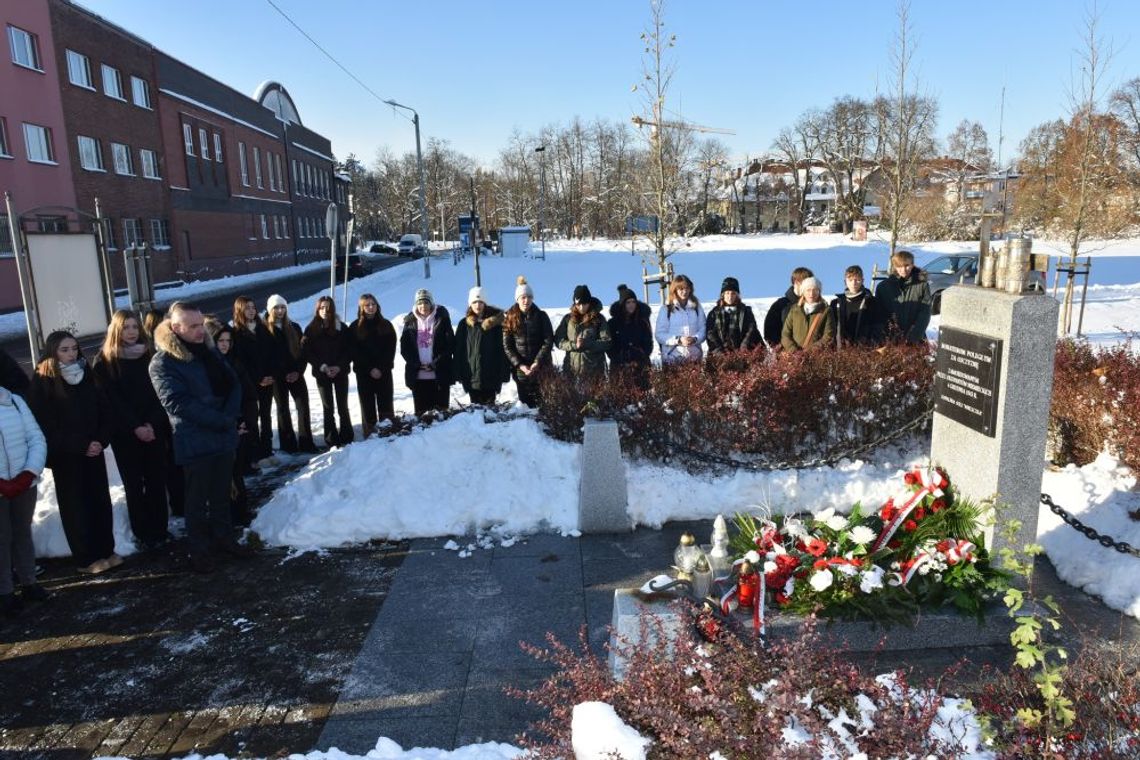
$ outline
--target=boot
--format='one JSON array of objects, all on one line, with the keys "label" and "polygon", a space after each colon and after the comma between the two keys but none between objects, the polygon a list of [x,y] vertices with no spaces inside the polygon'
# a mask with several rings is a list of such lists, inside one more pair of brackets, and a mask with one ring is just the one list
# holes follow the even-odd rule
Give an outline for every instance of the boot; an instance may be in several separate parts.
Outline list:
[{"label": "boot", "polygon": [[346,446],[354,441],[355,435],[351,422],[346,420],[342,422],[342,424],[338,438],[341,444]]},{"label": "boot", "polygon": [[304,453],[311,453],[313,454],[318,453],[319,450],[314,443],[311,437],[301,438],[297,451]]},{"label": "boot", "polygon": [[33,583],[22,587],[20,597],[27,602],[42,602],[47,600],[50,595],[42,586],[37,583]]}]

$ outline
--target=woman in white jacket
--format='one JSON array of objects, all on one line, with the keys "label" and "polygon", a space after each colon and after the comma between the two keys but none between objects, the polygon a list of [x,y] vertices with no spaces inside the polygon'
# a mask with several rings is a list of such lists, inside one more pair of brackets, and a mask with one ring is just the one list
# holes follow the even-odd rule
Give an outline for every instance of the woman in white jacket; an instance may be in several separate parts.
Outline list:
[{"label": "woman in white jacket", "polygon": [[[47,592],[35,582],[35,558],[31,527],[37,496],[36,482],[45,465],[47,449],[45,439],[33,414],[23,399],[0,385],[0,615],[14,615],[25,601],[41,601],[47,598]],[[13,570],[21,586],[20,597],[14,591]]]},{"label": "woman in white jacket", "polygon": [[663,365],[699,362],[702,358],[702,347],[706,333],[706,315],[694,294],[692,281],[686,275],[677,275],[669,286],[667,302],[657,315],[655,337],[659,345]]}]

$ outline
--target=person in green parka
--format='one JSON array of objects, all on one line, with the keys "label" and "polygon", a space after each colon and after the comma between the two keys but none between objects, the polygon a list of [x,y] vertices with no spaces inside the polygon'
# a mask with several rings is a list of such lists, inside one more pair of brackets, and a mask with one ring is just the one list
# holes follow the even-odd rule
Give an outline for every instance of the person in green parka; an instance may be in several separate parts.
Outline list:
[{"label": "person in green parka", "polygon": [[593,296],[586,285],[579,285],[574,289],[572,310],[562,320],[554,335],[555,346],[566,352],[563,362],[563,371],[579,380],[604,379],[606,371],[606,354],[612,343],[609,327],[602,315],[602,303]]},{"label": "person in green parka", "polygon": [[932,316],[932,298],[926,272],[914,265],[914,256],[910,251],[898,250],[891,256],[891,264],[893,271],[889,278],[878,285],[875,296],[888,315],[888,330],[892,324],[907,343],[922,343],[926,341],[926,331]]},{"label": "person in green parka", "polygon": [[504,313],[501,309],[487,304],[484,288],[477,286],[470,289],[468,297],[469,306],[465,316],[455,327],[455,340],[453,360],[454,375],[468,394],[472,405],[493,405],[502,386],[510,378],[510,366],[503,347],[503,326]]},{"label": "person in green parka", "polygon": [[808,277],[801,282],[799,301],[790,308],[782,329],[781,344],[784,351],[793,352],[805,350],[812,348],[829,346],[834,342],[835,328],[834,315],[822,298],[822,284],[818,278]]}]

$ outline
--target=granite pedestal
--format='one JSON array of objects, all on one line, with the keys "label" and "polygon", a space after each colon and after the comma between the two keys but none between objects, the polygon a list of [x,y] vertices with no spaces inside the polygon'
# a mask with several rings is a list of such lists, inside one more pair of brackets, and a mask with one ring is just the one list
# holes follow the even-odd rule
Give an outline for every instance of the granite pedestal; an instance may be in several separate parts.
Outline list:
[{"label": "granite pedestal", "polygon": [[604,533],[629,532],[633,526],[627,510],[628,495],[625,465],[622,455],[617,423],[611,420],[586,419],[583,429],[583,443],[580,453],[579,528],[584,533]]}]

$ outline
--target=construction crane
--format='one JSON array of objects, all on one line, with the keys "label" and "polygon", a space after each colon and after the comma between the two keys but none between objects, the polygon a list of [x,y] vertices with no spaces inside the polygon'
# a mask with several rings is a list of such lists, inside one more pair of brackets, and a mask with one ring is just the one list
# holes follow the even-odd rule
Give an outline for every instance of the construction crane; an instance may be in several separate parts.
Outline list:
[{"label": "construction crane", "polygon": [[656,129],[661,127],[668,128],[674,128],[688,131],[732,135],[736,135],[733,130],[702,126],[686,122],[672,121],[660,120],[662,121],[651,121],[635,115],[631,120],[634,125],[638,127],[648,126]]}]

